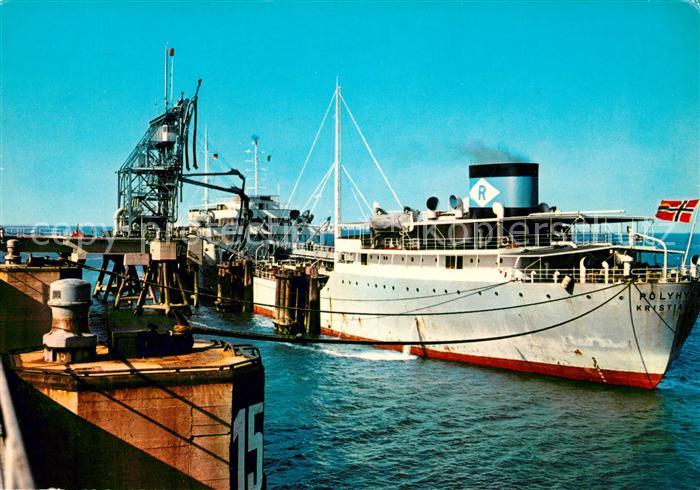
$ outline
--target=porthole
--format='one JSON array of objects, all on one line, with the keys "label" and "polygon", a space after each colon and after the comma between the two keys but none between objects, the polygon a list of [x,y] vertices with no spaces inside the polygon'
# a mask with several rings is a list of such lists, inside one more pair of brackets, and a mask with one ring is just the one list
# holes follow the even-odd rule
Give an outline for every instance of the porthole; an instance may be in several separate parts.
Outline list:
[{"label": "porthole", "polygon": [[482,291],[478,291],[478,295],[482,295]]},{"label": "porthole", "polygon": [[411,290],[410,289],[409,287],[406,287],[406,290],[407,292]]},{"label": "porthole", "polygon": [[462,293],[460,292],[462,291],[458,290],[456,292],[458,295]]},{"label": "porthole", "polygon": [[386,285],[383,285],[383,289],[386,289]]},{"label": "porthole", "polygon": [[472,258],[470,258],[470,263],[473,263],[474,261],[474,259]]},{"label": "porthole", "polygon": [[411,257],[411,262],[414,262],[414,257]]},{"label": "porthole", "polygon": [[432,293],[436,293],[436,289],[431,290],[434,292]]},{"label": "porthole", "polygon": [[548,293],[546,296],[547,299],[551,299],[551,297]]},{"label": "porthole", "polygon": [[360,284],[356,281],[355,284],[358,285]]},{"label": "porthole", "polygon": [[376,284],[373,286],[376,288],[379,286]]},{"label": "porthole", "polygon": [[445,294],[448,294],[448,290],[446,288],[444,291]]},{"label": "porthole", "polygon": [[623,300],[623,296],[619,296],[619,300]]},{"label": "porthole", "polygon": [[395,288],[396,287],[392,286],[392,290],[395,290]]},{"label": "porthole", "polygon": [[494,292],[495,296],[498,296],[498,292]]},{"label": "porthole", "polygon": [[587,300],[588,299],[591,299],[591,295],[586,295]]},{"label": "porthole", "polygon": [[419,292],[420,291],[419,288],[416,288],[416,292]]},{"label": "porthole", "polygon": [[523,297],[523,293],[519,293],[519,297],[523,298],[521,297]]}]

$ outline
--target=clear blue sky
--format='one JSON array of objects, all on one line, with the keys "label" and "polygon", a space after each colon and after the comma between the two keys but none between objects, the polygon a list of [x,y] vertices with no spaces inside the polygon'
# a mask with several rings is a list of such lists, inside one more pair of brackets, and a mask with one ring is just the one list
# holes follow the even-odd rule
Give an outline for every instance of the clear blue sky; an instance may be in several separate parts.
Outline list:
[{"label": "clear blue sky", "polygon": [[[630,213],[654,214],[659,199],[700,196],[699,113],[700,14],[687,3],[531,3],[369,4],[115,3],[25,2],[6,0],[0,6],[1,35],[2,215],[5,224],[48,222],[110,223],[116,204],[116,171],[161,107],[163,49],[166,43],[176,48],[175,90],[190,93],[202,77],[200,121],[206,121],[213,144],[226,162],[243,169],[252,132],[274,157],[265,174],[269,189],[286,197],[299,171],[339,74],[344,95],[404,204],[423,208],[426,197],[467,193],[467,166],[492,147],[541,163],[540,199],[565,209],[627,209]],[[368,198],[391,206],[390,196],[346,118],[344,128],[344,161]],[[332,124],[327,125],[298,195],[304,201],[332,161]],[[344,194],[346,218],[359,216],[352,195]],[[331,214],[330,183],[316,214]],[[189,192],[185,204],[202,196]]]}]

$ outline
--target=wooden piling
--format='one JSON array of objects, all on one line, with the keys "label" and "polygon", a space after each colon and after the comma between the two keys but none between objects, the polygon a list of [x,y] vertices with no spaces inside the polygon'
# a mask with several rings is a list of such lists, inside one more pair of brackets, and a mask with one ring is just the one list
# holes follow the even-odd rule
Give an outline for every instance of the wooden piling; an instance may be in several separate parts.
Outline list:
[{"label": "wooden piling", "polygon": [[318,271],[317,267],[313,266],[308,266],[305,271],[308,283],[308,289],[305,316],[305,331],[307,335],[320,335],[320,285]]},{"label": "wooden piling", "polygon": [[275,273],[276,283],[276,291],[275,314],[274,323],[276,328],[280,333],[287,334],[291,334],[290,326],[289,303],[292,296],[292,284],[290,271],[280,267]]},{"label": "wooden piling", "polygon": [[243,294],[242,311],[247,312],[253,312],[254,307],[253,282],[254,273],[253,270],[253,262],[247,259],[243,259]]},{"label": "wooden piling", "polygon": [[253,281],[252,262],[246,259],[244,259],[234,262],[225,262],[219,265],[217,279],[217,299],[215,303],[217,310],[227,312],[243,312],[252,311],[253,293]]},{"label": "wooden piling", "polygon": [[274,324],[279,333],[290,335],[320,335],[320,280],[317,267],[298,267],[294,269],[279,268],[275,272],[276,289],[275,293]]}]

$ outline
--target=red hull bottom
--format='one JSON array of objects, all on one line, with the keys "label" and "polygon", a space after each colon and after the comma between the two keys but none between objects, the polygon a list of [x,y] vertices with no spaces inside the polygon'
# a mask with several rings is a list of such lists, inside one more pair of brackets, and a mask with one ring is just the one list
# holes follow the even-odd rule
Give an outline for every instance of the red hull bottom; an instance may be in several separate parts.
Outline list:
[{"label": "red hull bottom", "polygon": [[[529,372],[570,379],[601,383],[639,387],[647,389],[652,389],[662,380],[663,374],[642,373],[577,367],[526,361],[486,357],[450,352],[440,351],[418,346],[411,346],[410,353],[414,355],[451,361],[463,362],[477,365],[493,367],[524,372]],[[344,339],[369,341],[374,340],[338,332],[322,327],[321,332],[326,335]],[[377,345],[376,347],[402,351],[404,346],[398,345]]]},{"label": "red hull bottom", "polygon": [[274,318],[274,311],[257,305],[254,305],[253,313],[272,318]]}]

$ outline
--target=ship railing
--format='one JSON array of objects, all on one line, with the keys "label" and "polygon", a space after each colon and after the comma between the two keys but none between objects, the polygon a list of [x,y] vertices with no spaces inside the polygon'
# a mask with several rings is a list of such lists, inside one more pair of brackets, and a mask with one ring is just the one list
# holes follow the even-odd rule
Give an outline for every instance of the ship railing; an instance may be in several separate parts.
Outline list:
[{"label": "ship railing", "polygon": [[613,268],[576,268],[522,269],[516,271],[515,277],[524,282],[539,283],[567,283],[571,282],[584,283],[611,284],[631,280],[643,283],[650,283],[665,282],[678,283],[687,279],[686,274],[679,268],[668,269],[664,275],[664,267],[647,267],[633,268],[626,272],[623,268],[617,267]]},{"label": "ship railing", "polygon": [[525,239],[521,239],[504,236],[497,239],[493,237],[471,238],[423,238],[392,236],[384,237],[373,237],[365,235],[359,238],[363,249],[388,249],[417,250],[499,250],[515,248],[548,246],[558,244],[573,244],[577,246],[590,245],[607,245],[622,244],[622,241],[609,240],[576,242],[569,240],[554,240],[549,237],[538,237],[530,235]]},{"label": "ship railing", "polygon": [[316,251],[332,253],[334,250],[333,246],[320,245],[315,243],[294,243],[292,247],[294,251]]},{"label": "ship railing", "polygon": [[427,238],[387,237],[378,237],[362,236],[360,238],[363,249],[391,249],[414,250],[459,250],[482,249],[495,249],[499,248],[496,242],[482,241],[471,239]]},{"label": "ship railing", "polygon": [[2,424],[0,438],[0,488],[36,488],[33,479],[19,424],[17,418],[4,367],[0,361],[0,412]]},{"label": "ship railing", "polygon": [[535,247],[542,247],[554,245],[590,246],[595,245],[629,245],[628,238],[622,235],[612,233],[588,235],[560,235],[548,233],[541,234],[515,235],[511,234],[458,237],[450,236],[430,236],[416,237],[397,234],[377,235],[373,236],[368,234],[358,235],[354,238],[359,240],[363,249],[376,249],[427,250],[501,250],[514,248]]}]

